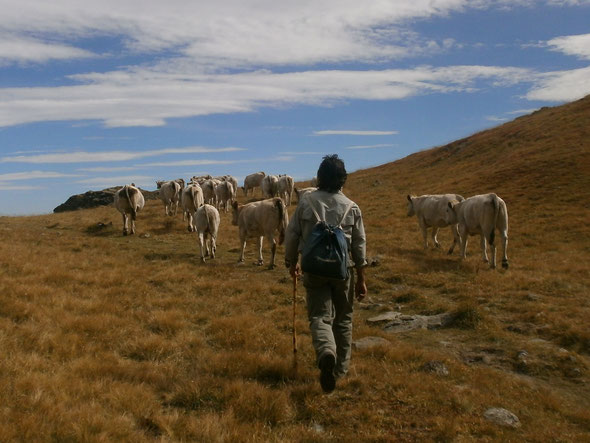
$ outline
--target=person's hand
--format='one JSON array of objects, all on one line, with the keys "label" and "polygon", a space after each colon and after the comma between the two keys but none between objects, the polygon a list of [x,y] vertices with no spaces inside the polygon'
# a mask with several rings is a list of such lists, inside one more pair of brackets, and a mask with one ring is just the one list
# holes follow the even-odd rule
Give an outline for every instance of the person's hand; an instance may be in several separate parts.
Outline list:
[{"label": "person's hand", "polygon": [[290,274],[292,278],[297,278],[297,279],[301,276],[301,272],[300,267],[298,263],[294,263],[296,264],[290,266],[289,271]]},{"label": "person's hand", "polygon": [[367,287],[364,279],[360,279],[356,281],[355,286],[355,294],[356,298],[359,302],[363,300],[367,294]]}]

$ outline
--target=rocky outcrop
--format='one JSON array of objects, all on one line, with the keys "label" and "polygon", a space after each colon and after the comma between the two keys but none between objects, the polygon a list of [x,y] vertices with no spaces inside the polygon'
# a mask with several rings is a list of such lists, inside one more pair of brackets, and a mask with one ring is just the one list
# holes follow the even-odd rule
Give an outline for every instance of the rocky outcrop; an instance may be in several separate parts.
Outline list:
[{"label": "rocky outcrop", "polygon": [[[82,194],[72,195],[67,201],[56,207],[53,211],[55,213],[83,209],[94,208],[100,206],[104,206],[112,204],[114,200],[114,195],[122,186],[118,186],[116,187],[108,188],[101,191],[88,191]],[[140,189],[146,200],[155,199],[158,195],[158,191],[147,191]]]}]

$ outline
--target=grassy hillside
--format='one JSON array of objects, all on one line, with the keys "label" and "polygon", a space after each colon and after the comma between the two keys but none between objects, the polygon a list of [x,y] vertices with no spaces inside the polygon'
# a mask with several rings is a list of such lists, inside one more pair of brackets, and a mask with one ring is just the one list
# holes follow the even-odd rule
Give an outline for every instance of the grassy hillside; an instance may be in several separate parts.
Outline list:
[{"label": "grassy hillside", "polygon": [[[138,236],[122,237],[120,215],[111,207],[32,217],[1,217],[0,259],[0,441],[506,441],[580,441],[590,439],[590,352],[589,305],[590,221],[590,98],[559,107],[544,109],[488,131],[381,166],[351,174],[345,192],[362,207],[369,241],[368,256],[375,265],[368,270],[369,299],[355,310],[354,338],[377,336],[388,342],[367,350],[354,350],[351,372],[331,396],[320,393],[304,308],[304,288],[300,285],[297,301],[298,365],[294,371],[291,336],[292,288],[287,271],[281,266],[271,271],[254,265],[254,242],[248,243],[246,264],[238,266],[238,239],[229,214],[222,214],[217,259],[201,265],[195,235],[188,233],[180,215],[166,218],[161,202],[148,201],[137,222]],[[507,202],[510,219],[508,251],[510,270],[489,270],[480,260],[478,238],[471,238],[466,262],[444,253],[452,238],[447,230],[440,233],[441,250],[423,250],[416,218],[406,218],[406,194],[457,192],[466,196],[494,191]],[[446,328],[391,334],[366,320],[389,310],[409,314],[455,313],[455,321]],[[490,407],[504,407],[519,416],[522,427],[511,429],[486,421],[483,413]],[[445,364],[449,375],[439,375],[426,369],[432,360]]]}]

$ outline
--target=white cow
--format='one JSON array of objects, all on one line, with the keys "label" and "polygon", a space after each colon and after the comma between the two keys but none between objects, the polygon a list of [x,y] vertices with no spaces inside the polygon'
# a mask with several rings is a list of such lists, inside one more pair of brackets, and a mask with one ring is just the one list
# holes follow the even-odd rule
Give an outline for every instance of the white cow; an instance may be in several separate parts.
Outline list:
[{"label": "white cow", "polygon": [[135,223],[137,212],[141,210],[144,206],[144,197],[140,190],[132,183],[131,185],[126,185],[116,192],[114,196],[114,207],[122,214],[123,222],[123,235],[127,235],[129,233],[128,222],[128,212],[131,216],[131,224],[130,234],[135,234]]},{"label": "white cow", "polygon": [[287,206],[291,206],[291,200],[294,187],[294,182],[292,177],[288,175],[280,175],[278,183],[278,189],[279,197],[283,198]]},{"label": "white cow", "polygon": [[249,190],[252,190],[252,195],[254,192],[254,188],[261,187],[262,185],[262,181],[266,175],[263,171],[251,174],[245,177],[244,181],[244,185],[242,189],[244,193],[244,196],[247,196]]},{"label": "white cow", "polygon": [[208,179],[201,183],[201,187],[203,192],[204,201],[206,204],[210,204],[215,205],[216,203],[215,187],[218,182],[214,179]]},{"label": "white cow", "polygon": [[[213,205],[205,204],[197,209],[194,214],[195,226],[200,247],[201,261],[205,263],[205,257],[215,258],[216,246],[216,241],[218,233],[220,221],[220,216],[218,211]],[[206,250],[206,254],[204,253],[204,249]]]},{"label": "white cow", "polygon": [[232,224],[239,227],[239,236],[241,244],[241,252],[239,258],[239,262],[244,262],[244,254],[246,243],[246,239],[254,237],[258,239],[258,266],[263,265],[262,248],[264,236],[272,244],[270,269],[274,268],[277,243],[274,238],[274,234],[278,229],[279,235],[279,239],[278,244],[280,245],[284,242],[285,231],[288,224],[288,213],[283,201],[279,197],[253,202],[244,205],[240,205],[236,202],[233,203],[232,220]]},{"label": "white cow", "polygon": [[204,204],[203,192],[201,188],[198,184],[190,184],[182,190],[181,197],[181,206],[183,210],[183,219],[188,219],[188,231],[193,232],[194,228],[193,219],[193,215],[196,210]]},{"label": "white cow", "polygon": [[439,228],[451,225],[451,229],[453,236],[453,243],[447,253],[451,255],[456,245],[460,245],[460,238],[457,223],[451,224],[447,222],[446,217],[447,206],[450,201],[464,201],[463,197],[457,194],[443,194],[441,195],[426,195],[418,196],[407,195],[407,215],[410,216],[416,215],[421,229],[424,241],[424,249],[428,249],[428,242],[427,229],[432,227],[432,240],[435,247],[439,249],[440,245],[437,239]]},{"label": "white cow", "polygon": [[508,214],[506,205],[504,201],[494,193],[479,195],[470,197],[460,202],[457,201],[449,202],[446,211],[446,219],[449,224],[454,223],[458,223],[459,231],[461,238],[461,257],[465,259],[468,235],[474,235],[479,234],[481,239],[481,245],[484,262],[488,263],[487,248],[486,242],[489,242],[492,255],[491,268],[496,268],[496,255],[495,232],[497,229],[501,237],[503,249],[502,267],[508,269],[507,249],[508,233]]},{"label": "white cow", "polygon": [[227,181],[222,181],[215,186],[214,190],[216,199],[217,206],[219,210],[223,204],[226,213],[229,211],[229,207],[233,202],[235,198],[235,192],[233,186],[231,182],[226,180]]},{"label": "white cow", "polygon": [[297,196],[297,202],[299,203],[306,194],[313,191],[317,190],[317,187],[305,187],[307,188],[297,189],[299,188],[294,188],[295,195]]},{"label": "white cow", "polygon": [[159,198],[163,201],[165,208],[165,214],[171,216],[176,214],[178,206],[180,199],[180,192],[181,188],[179,183],[176,181],[157,181],[156,183],[159,190]]},{"label": "white cow", "polygon": [[262,193],[264,198],[268,199],[279,195],[279,178],[275,175],[269,174],[264,177],[262,181]]}]

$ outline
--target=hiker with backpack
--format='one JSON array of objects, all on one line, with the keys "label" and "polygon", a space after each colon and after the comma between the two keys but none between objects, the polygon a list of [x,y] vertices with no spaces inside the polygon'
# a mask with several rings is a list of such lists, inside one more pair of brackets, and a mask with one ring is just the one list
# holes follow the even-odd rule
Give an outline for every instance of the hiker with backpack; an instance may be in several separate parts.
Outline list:
[{"label": "hiker with backpack", "polygon": [[[360,302],[367,294],[364,268],[366,264],[366,239],[361,212],[358,206],[344,195],[341,190],[347,178],[344,162],[335,154],[323,158],[317,173],[318,189],[305,195],[299,203],[287,227],[285,241],[285,262],[293,279],[297,279],[303,270],[303,283],[306,290],[307,310],[313,344],[320,373],[320,383],[324,392],[332,392],[335,388],[336,381],[348,372],[351,354],[353,301],[355,296]],[[352,268],[356,269],[356,284]],[[298,262],[301,253],[301,266]]]}]

